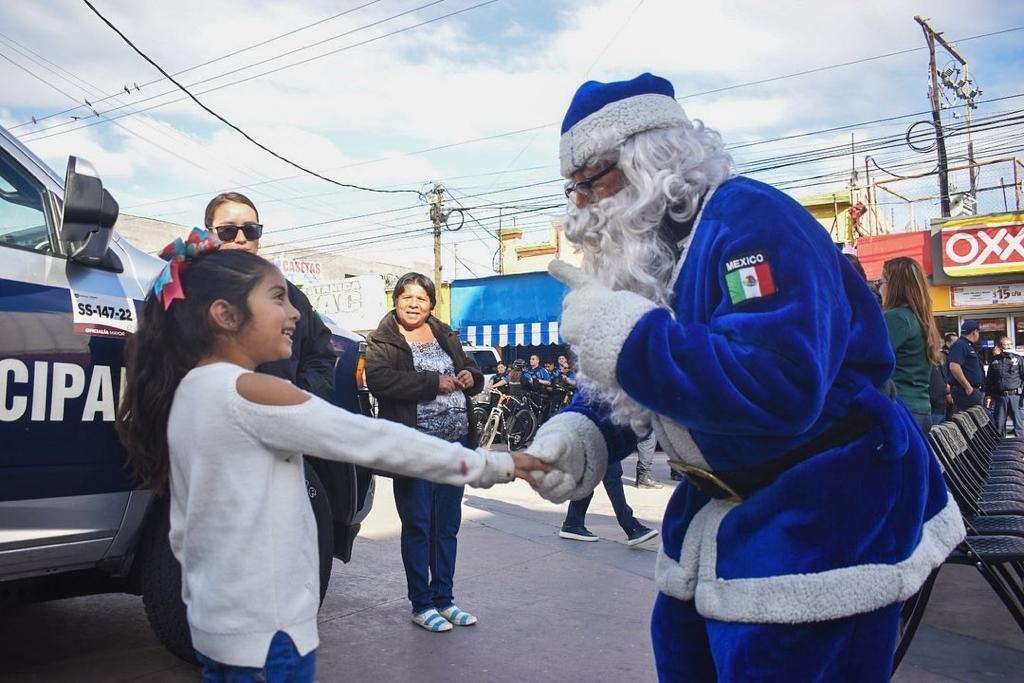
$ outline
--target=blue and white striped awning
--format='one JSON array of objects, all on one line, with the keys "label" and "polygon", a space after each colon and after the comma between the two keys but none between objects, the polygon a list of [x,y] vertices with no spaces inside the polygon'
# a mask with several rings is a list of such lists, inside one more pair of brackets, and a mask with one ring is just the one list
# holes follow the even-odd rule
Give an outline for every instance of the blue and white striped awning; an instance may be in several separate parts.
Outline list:
[{"label": "blue and white striped awning", "polygon": [[560,344],[559,331],[559,323],[555,321],[544,322],[500,323],[466,325],[459,331],[464,342],[474,346],[532,346],[552,344]]}]

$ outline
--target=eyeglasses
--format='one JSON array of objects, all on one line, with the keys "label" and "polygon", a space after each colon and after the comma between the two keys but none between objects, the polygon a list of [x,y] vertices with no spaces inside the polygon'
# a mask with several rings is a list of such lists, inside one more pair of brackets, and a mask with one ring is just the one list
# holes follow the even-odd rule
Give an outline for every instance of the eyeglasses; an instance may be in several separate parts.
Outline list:
[{"label": "eyeglasses", "polygon": [[565,186],[564,190],[566,198],[571,198],[574,192],[579,192],[582,196],[590,198],[593,197],[593,184],[616,168],[617,167],[613,164],[591,176],[583,179],[577,182],[570,182]]},{"label": "eyeglasses", "polygon": [[214,227],[221,242],[233,242],[236,238],[240,229],[245,236],[246,240],[253,241],[260,239],[262,235],[263,225],[256,223],[246,223],[242,226],[230,225],[223,225]]}]

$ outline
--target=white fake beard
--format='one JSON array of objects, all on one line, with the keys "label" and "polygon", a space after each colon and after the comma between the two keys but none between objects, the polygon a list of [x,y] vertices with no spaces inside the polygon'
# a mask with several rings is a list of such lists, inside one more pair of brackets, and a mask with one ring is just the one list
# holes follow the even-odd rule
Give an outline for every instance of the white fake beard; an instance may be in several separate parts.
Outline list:
[{"label": "white fake beard", "polygon": [[[565,235],[583,252],[583,268],[611,289],[634,292],[670,310],[672,298],[672,281],[677,260],[674,253],[657,235],[664,208],[637,206],[637,199],[627,186],[615,195],[580,209],[570,206]],[[600,384],[586,375],[586,368],[581,366],[578,381],[589,398],[605,402],[610,406],[610,418],[614,424],[630,427],[640,438],[650,432],[653,413],[636,402],[619,387]]]}]

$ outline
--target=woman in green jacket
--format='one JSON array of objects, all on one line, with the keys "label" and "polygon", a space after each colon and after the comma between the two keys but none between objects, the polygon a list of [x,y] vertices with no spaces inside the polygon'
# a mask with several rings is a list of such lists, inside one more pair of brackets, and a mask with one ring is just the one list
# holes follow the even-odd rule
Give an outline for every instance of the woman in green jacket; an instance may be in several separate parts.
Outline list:
[{"label": "woman in green jacket", "polygon": [[880,290],[889,339],[894,352],[896,363],[892,379],[898,393],[898,397],[910,411],[925,433],[931,428],[929,384],[932,365],[940,363],[941,340],[933,319],[933,312],[927,284],[922,268],[916,261],[908,257],[898,257],[884,262]]}]

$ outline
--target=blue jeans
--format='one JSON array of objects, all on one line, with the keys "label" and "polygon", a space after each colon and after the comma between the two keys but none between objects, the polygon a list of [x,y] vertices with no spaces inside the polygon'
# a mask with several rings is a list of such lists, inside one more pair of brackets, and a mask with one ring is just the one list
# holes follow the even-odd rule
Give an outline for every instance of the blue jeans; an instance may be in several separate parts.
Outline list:
[{"label": "blue jeans", "polygon": [[931,412],[931,422],[932,426],[940,424],[944,422],[946,418],[946,412]]},{"label": "blue jeans", "polygon": [[[621,462],[608,462],[608,467],[602,483],[613,508],[619,525],[627,534],[636,528],[639,523],[634,516],[633,511],[626,501],[622,480],[622,469]],[[564,527],[580,527],[585,526],[585,516],[593,497],[593,492],[586,497],[577,501],[570,502],[564,523]]]},{"label": "blue jeans", "polygon": [[246,667],[229,665],[218,662],[196,651],[197,658],[202,666],[203,681],[211,683],[311,683],[315,680],[316,654],[315,649],[304,656],[300,655],[290,637],[284,631],[278,631],[271,641],[263,668]]},{"label": "blue jeans", "polygon": [[454,604],[453,583],[457,550],[457,536],[461,523],[461,509],[464,487],[440,484],[414,478],[394,477],[393,488],[397,510],[402,523],[401,536],[401,553],[407,580],[408,596],[415,614],[433,607],[442,610]]}]

